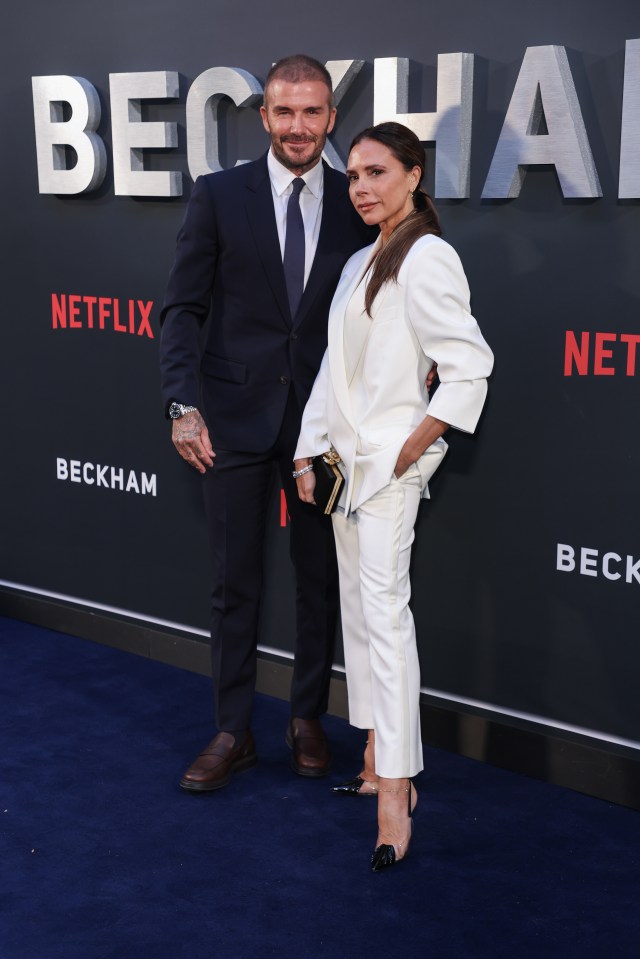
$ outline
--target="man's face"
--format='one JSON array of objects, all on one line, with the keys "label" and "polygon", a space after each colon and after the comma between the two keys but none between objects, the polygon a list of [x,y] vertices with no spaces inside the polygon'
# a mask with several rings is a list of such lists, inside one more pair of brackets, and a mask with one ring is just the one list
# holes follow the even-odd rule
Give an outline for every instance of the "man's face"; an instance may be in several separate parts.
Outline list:
[{"label": "man's face", "polygon": [[320,159],[328,133],[332,130],[335,122],[336,108],[330,106],[330,91],[322,81],[315,80],[292,83],[275,78],[265,90],[265,104],[261,109],[263,124],[271,139],[273,153],[282,164],[298,175],[302,174],[313,167]]}]

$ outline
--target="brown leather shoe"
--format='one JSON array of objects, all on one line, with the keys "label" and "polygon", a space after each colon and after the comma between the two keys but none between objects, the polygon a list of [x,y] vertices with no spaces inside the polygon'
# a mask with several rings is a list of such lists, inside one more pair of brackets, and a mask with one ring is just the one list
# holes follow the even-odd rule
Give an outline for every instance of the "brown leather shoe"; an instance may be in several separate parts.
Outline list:
[{"label": "brown leather shoe", "polygon": [[229,733],[221,732],[214,738],[186,771],[180,783],[181,788],[190,791],[211,791],[222,788],[228,784],[233,774],[249,768],[257,763],[257,755],[254,741],[250,731],[239,746],[235,746],[235,738]]},{"label": "brown leather shoe", "polygon": [[292,750],[291,764],[295,772],[302,776],[319,777],[326,775],[331,766],[331,758],[329,745],[319,720],[306,720],[292,717],[287,731],[286,740],[287,744]]}]

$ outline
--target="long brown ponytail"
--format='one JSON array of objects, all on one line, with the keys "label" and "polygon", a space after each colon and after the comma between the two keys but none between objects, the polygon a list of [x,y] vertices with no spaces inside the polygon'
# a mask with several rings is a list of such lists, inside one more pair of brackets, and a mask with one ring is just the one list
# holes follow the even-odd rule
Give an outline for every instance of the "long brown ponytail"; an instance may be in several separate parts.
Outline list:
[{"label": "long brown ponytail", "polygon": [[[431,234],[440,236],[442,232],[438,215],[431,197],[419,187],[413,193],[414,209],[393,231],[387,243],[377,255],[365,294],[365,308],[370,317],[373,302],[384,283],[397,280],[400,268],[410,248],[420,236]],[[407,127],[396,122],[384,122],[366,129],[356,136],[351,144],[350,151],[363,140],[373,140],[387,147],[408,172],[418,165],[421,182],[425,171],[425,153],[418,137]]]}]

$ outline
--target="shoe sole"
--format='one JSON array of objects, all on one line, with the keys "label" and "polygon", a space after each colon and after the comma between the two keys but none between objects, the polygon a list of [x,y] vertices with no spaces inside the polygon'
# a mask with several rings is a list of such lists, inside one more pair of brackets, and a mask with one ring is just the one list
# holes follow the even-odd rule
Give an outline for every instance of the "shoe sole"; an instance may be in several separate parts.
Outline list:
[{"label": "shoe sole", "polygon": [[[321,769],[316,769],[299,766],[296,762],[294,757],[292,754],[290,761],[291,767],[295,773],[301,776],[311,778],[321,778],[327,775],[331,769],[331,763]],[[293,750],[293,744],[292,737],[288,731],[284,739],[290,750]]]},{"label": "shoe sole", "polygon": [[317,770],[299,766],[292,757],[290,761],[290,765],[294,772],[301,776],[312,778],[321,778],[326,776],[332,768],[329,766],[324,769]]},{"label": "shoe sole", "polygon": [[193,782],[189,780],[181,780],[179,785],[184,790],[190,792],[210,792],[218,790],[228,785],[235,773],[244,771],[256,765],[258,758],[256,752],[237,761],[231,768],[228,775],[223,779],[210,783],[202,782],[204,783]]}]

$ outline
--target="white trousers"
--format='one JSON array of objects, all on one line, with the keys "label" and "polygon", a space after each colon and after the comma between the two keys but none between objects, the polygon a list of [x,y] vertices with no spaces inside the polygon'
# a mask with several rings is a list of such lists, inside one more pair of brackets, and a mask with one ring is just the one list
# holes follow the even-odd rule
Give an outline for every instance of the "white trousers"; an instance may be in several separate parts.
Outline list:
[{"label": "white trousers", "polygon": [[418,468],[414,464],[398,481],[394,476],[390,484],[347,516],[340,510],[332,514],[339,566],[341,609],[350,721],[355,727],[375,730],[375,761],[377,774],[389,778],[412,777],[424,768],[419,713],[420,677],[414,621],[409,607],[410,593],[409,570],[415,523],[423,485]]}]

